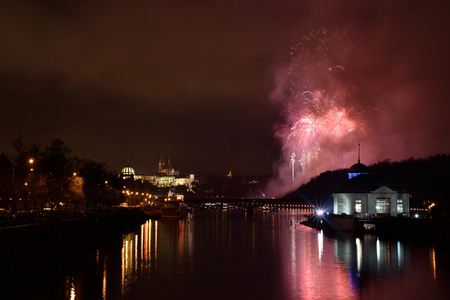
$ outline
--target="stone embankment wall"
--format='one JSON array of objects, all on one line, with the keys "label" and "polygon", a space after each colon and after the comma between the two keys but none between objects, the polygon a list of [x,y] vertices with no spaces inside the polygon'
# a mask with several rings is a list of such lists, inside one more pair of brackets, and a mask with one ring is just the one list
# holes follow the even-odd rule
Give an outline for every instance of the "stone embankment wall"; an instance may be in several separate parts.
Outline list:
[{"label": "stone embankment wall", "polygon": [[139,211],[128,211],[112,212],[106,212],[73,219],[63,219],[46,222],[22,225],[4,228],[0,228],[0,276],[6,276],[10,273],[19,271],[31,267],[57,262],[74,253],[97,246],[102,242],[108,239],[109,237],[130,231],[136,228],[146,220],[145,215]]}]

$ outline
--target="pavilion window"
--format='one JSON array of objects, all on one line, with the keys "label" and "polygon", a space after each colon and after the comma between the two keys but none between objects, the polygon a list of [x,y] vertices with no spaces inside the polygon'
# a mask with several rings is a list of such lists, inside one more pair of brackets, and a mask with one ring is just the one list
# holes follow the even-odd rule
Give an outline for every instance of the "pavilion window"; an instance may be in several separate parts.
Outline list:
[{"label": "pavilion window", "polygon": [[390,198],[388,197],[378,197],[376,200],[376,212],[382,214],[391,212],[390,211]]},{"label": "pavilion window", "polygon": [[355,204],[355,210],[357,213],[361,213],[361,209],[362,203],[361,199],[356,199]]},{"label": "pavilion window", "polygon": [[404,213],[403,204],[403,203],[402,199],[397,199],[397,213],[400,214]]}]

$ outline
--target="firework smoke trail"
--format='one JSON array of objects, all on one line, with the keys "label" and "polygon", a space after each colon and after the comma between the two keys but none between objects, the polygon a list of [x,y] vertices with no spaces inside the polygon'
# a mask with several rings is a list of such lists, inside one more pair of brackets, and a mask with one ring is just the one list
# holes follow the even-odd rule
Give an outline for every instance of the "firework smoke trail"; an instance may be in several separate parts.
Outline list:
[{"label": "firework smoke trail", "polygon": [[292,153],[291,156],[291,170],[292,176],[291,174],[292,178],[292,181],[295,181],[295,163],[296,159],[295,161],[296,154],[294,153]]},{"label": "firework smoke trail", "polygon": [[[278,167],[279,177],[275,184],[279,187],[284,185],[287,190],[291,190],[324,171],[345,166],[346,154],[354,149],[351,144],[357,145],[360,137],[366,130],[364,119],[364,110],[360,109],[353,94],[355,88],[352,81],[348,76],[347,66],[351,66],[351,52],[356,36],[346,29],[345,30],[320,28],[311,32],[297,44],[291,48],[291,62],[283,82],[284,88],[278,87],[277,91],[289,91],[284,94],[278,94],[277,98],[287,107],[285,111],[285,122],[277,127],[276,134],[282,145],[282,158]],[[291,180],[284,180],[288,172]]]},{"label": "firework smoke trail", "polygon": [[[308,104],[313,104],[311,109],[305,108],[302,113],[290,113],[290,128],[283,137],[285,136],[285,141],[283,149],[288,149],[298,156],[303,170],[307,168],[311,160],[319,156],[323,144],[330,143],[339,143],[341,139],[347,138],[356,133],[364,133],[365,129],[364,123],[357,119],[357,115],[352,116],[352,112],[356,110],[354,107],[348,108],[336,105],[334,101],[327,99],[316,99],[314,101],[308,100],[303,103]],[[330,157],[335,160],[335,155]]]}]

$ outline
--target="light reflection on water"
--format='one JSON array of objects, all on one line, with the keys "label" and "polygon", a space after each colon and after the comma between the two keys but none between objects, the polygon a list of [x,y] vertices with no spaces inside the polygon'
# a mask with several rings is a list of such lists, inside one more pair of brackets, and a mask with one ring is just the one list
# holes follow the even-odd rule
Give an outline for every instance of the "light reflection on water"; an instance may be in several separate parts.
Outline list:
[{"label": "light reflection on water", "polygon": [[[200,299],[228,299],[232,298],[245,299],[257,297],[264,299],[370,299],[386,296],[385,291],[389,290],[391,295],[416,297],[425,294],[404,277],[431,284],[432,294],[438,298],[443,297],[448,290],[430,281],[437,280],[435,250],[431,247],[415,247],[415,251],[422,253],[425,248],[429,249],[428,269],[411,270],[410,246],[398,241],[385,241],[371,235],[356,237],[348,234],[329,238],[322,232],[298,224],[310,212],[298,210],[281,210],[275,213],[257,211],[253,217],[237,212],[216,210],[218,211],[197,213],[194,217],[183,220],[151,220],[144,224],[138,232],[129,234],[123,239],[121,294],[122,298],[143,299],[150,293],[157,299],[182,297]],[[405,288],[416,292],[404,292]],[[417,258],[424,259],[420,254]],[[397,282],[395,287],[391,282]]]},{"label": "light reflection on water", "polygon": [[[27,293],[29,299],[198,299],[393,299],[447,299],[450,294],[450,269],[448,263],[448,250],[384,240],[371,235],[355,236],[351,234],[341,234],[331,237],[323,232],[299,224],[311,212],[303,210],[282,209],[275,213],[258,211],[252,217],[240,211],[226,210],[199,212],[184,220],[172,219],[150,220],[136,230],[87,255],[54,280],[43,280],[40,294]],[[23,287],[33,282],[23,282]]]}]

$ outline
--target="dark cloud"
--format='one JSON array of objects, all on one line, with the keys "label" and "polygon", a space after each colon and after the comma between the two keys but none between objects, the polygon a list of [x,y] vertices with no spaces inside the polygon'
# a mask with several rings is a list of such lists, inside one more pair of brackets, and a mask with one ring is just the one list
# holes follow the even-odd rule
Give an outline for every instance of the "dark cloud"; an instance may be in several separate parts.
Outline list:
[{"label": "dark cloud", "polygon": [[450,146],[447,130],[450,125],[446,115],[449,110],[447,81],[449,77],[448,3],[443,1],[294,1],[100,1],[35,1],[0,3],[0,99],[3,111],[0,134],[0,150],[11,151],[11,141],[21,133],[31,142],[47,143],[54,138],[61,138],[79,155],[103,161],[118,169],[129,161],[139,172],[153,171],[162,152],[171,156],[173,162],[185,172],[223,172],[229,169],[245,173],[270,173],[280,151],[272,131],[284,107],[268,99],[274,87],[272,79],[285,69],[291,47],[312,30],[324,26],[349,26],[362,38],[360,48],[352,50],[352,66],[345,70],[360,89],[361,103],[376,110],[371,117],[371,132],[363,139],[367,163],[387,158],[397,159],[447,152]]}]

